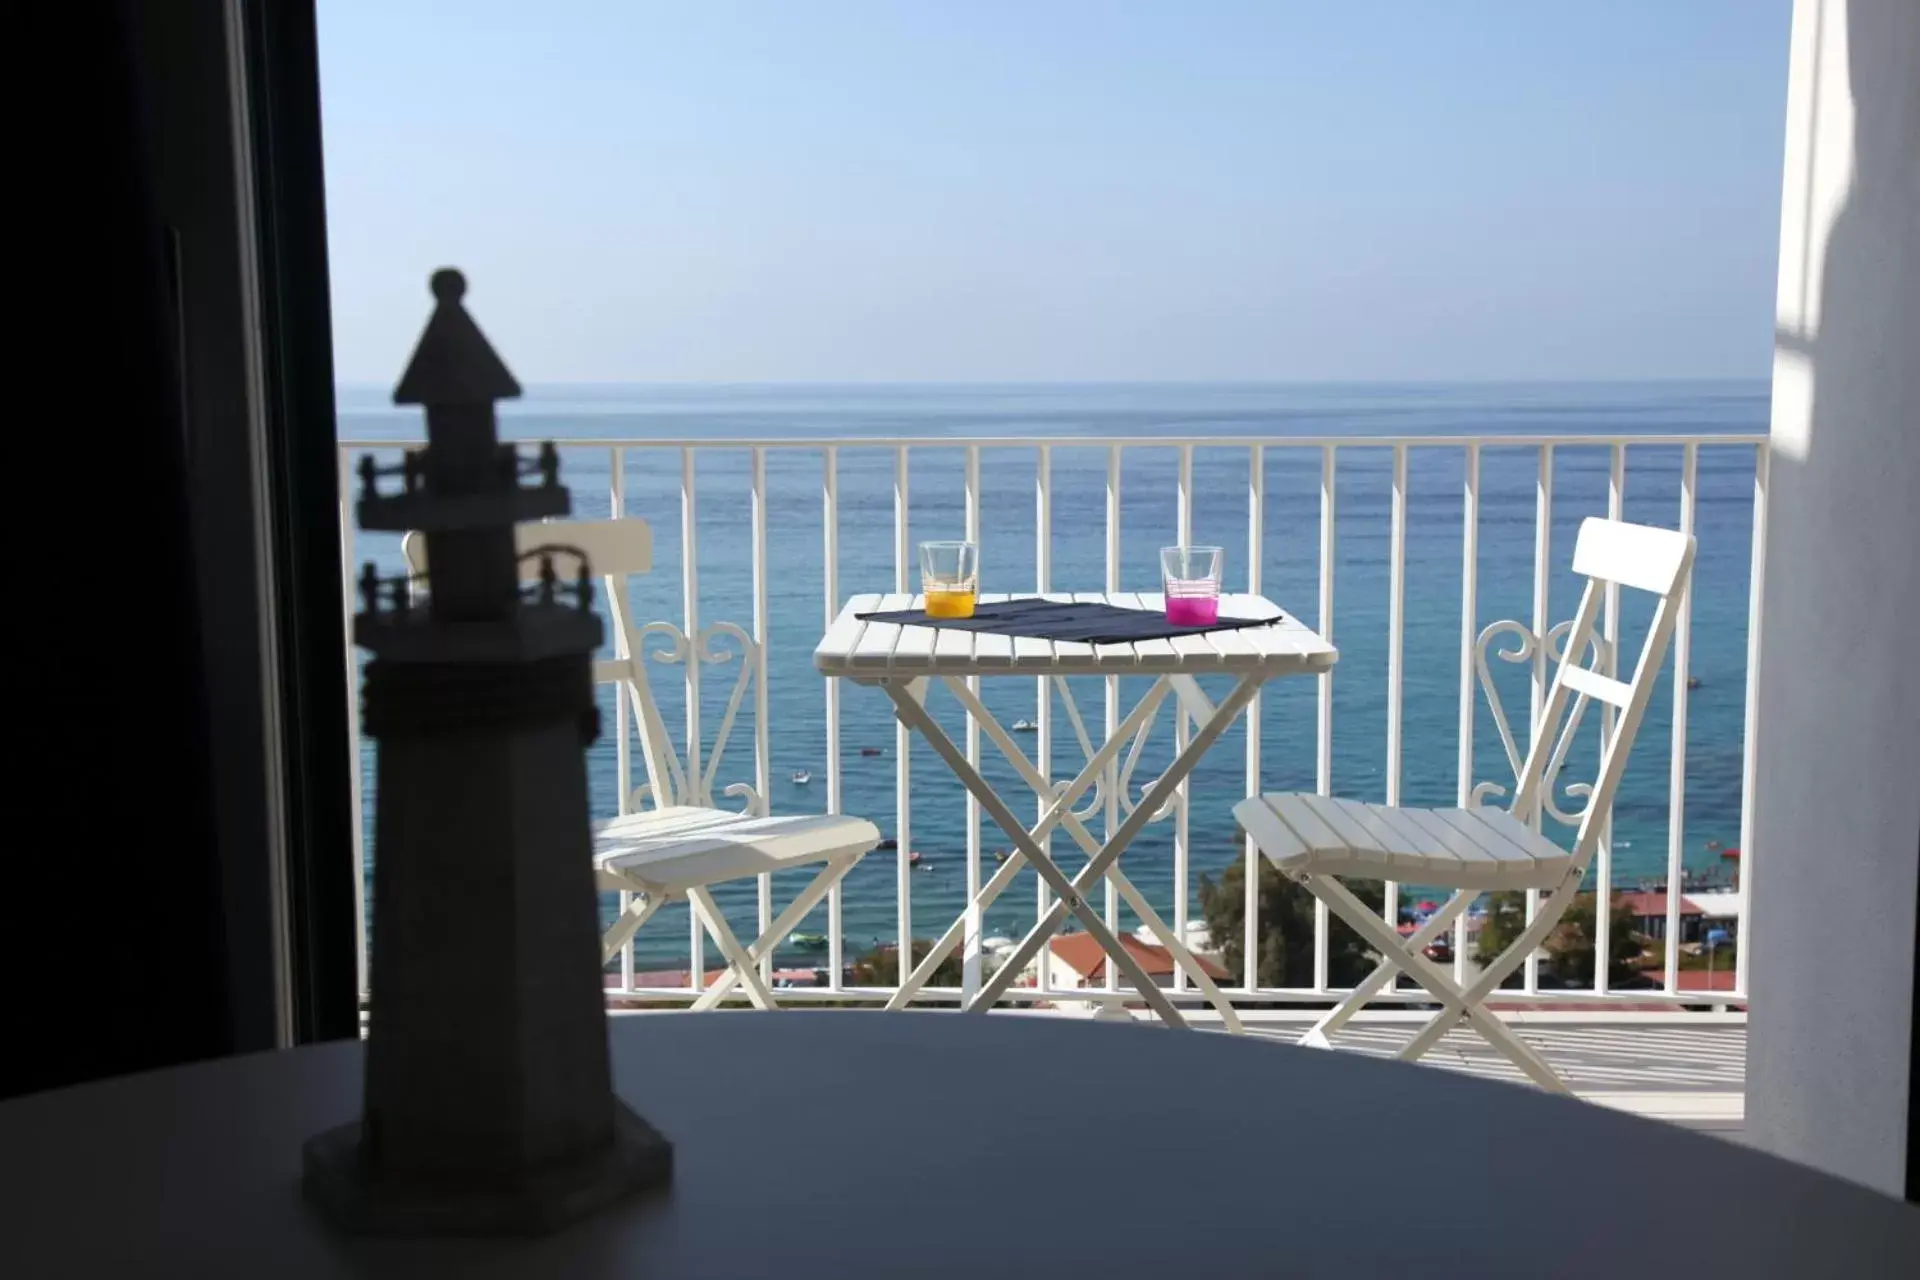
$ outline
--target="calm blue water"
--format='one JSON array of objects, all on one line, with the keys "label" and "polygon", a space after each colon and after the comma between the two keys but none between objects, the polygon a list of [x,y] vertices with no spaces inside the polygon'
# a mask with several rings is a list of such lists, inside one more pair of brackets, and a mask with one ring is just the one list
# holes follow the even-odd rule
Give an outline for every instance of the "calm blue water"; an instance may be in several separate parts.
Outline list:
[{"label": "calm blue water", "polygon": [[[538,387],[502,410],[509,437],[847,439],[886,437],[1229,438],[1764,432],[1767,385],[1734,383],[1320,386]],[[1733,445],[1700,451],[1692,648],[1684,837],[1688,866],[1704,871],[1719,861],[1708,842],[1737,846],[1754,449]],[[1403,800],[1451,805],[1457,778],[1463,450],[1435,447],[1410,451],[1405,606]],[[825,807],[824,687],[809,658],[823,623],[821,455],[810,450],[769,450],[769,696],[774,812],[815,812]],[[1385,798],[1391,450],[1348,448],[1339,455],[1333,636],[1342,653],[1333,684],[1333,789],[1343,797]],[[1537,451],[1494,447],[1482,452],[1477,625],[1530,617]],[[734,449],[697,459],[700,620],[752,623],[748,454]],[[1267,450],[1264,591],[1283,608],[1317,625],[1320,451]],[[913,929],[938,935],[964,906],[965,808],[960,787],[923,743],[911,752],[911,841],[932,867],[912,875]],[[1666,872],[1669,794],[1671,682],[1663,679],[1615,806],[1614,884],[1626,887]],[[838,457],[842,591],[889,590],[893,581],[893,451],[845,444]],[[1052,450],[1054,588],[1097,589],[1103,578],[1106,450],[1061,443]],[[983,589],[1034,587],[1036,449],[1012,446],[983,452]],[[627,510],[653,525],[658,568],[629,586],[641,618],[682,619],[680,454],[628,450]],[[894,725],[883,694],[849,685],[842,693],[844,808],[896,831]],[[1177,451],[1130,448],[1122,474],[1123,589],[1157,590],[1156,548],[1175,536]],[[1197,880],[1239,856],[1229,808],[1244,795],[1245,729],[1235,726],[1194,774],[1190,815],[1191,912],[1199,917]],[[1579,520],[1607,510],[1608,448],[1581,444],[1555,450],[1551,618],[1570,617],[1579,589],[1567,568]],[[1196,450],[1194,541],[1227,546],[1229,589],[1245,584],[1248,451],[1240,445]],[[1263,712],[1264,787],[1312,789],[1315,779],[1315,686],[1303,678],[1268,685]],[[963,450],[915,449],[910,476],[911,540],[961,536]],[[850,949],[896,937],[895,857],[874,853],[845,882],[845,932]],[[1678,524],[1681,448],[1651,444],[1628,450],[1625,513],[1631,521]],[[417,439],[418,416],[388,406],[383,389],[342,389],[340,430],[345,439]],[[1173,821],[1152,825],[1125,856],[1129,875],[1169,917],[1173,900]],[[610,463],[604,449],[562,455],[579,516],[606,514]],[[684,911],[662,913],[636,940],[642,968],[685,964],[688,930]],[[988,913],[989,931],[1016,934],[1032,922],[1035,876],[1026,871]],[[1476,781],[1512,781],[1485,699],[1476,695]],[[1033,680],[987,681],[986,700],[1005,723],[1036,716]],[[1527,668],[1494,661],[1495,676],[1525,750]],[[721,783],[753,780],[751,703],[718,771]],[[606,736],[591,751],[597,815],[615,812],[614,747]],[[670,727],[685,723],[678,669],[656,665],[654,683]],[[1172,755],[1171,715],[1164,711],[1135,781],[1148,782]],[[1651,606],[1630,592],[1623,603],[1624,668],[1637,650]],[[709,735],[718,722],[734,668],[708,668],[702,701]],[[751,936],[755,890],[745,883],[718,894],[738,929]],[[1591,717],[1564,778],[1592,777],[1598,716]],[[1063,716],[1056,716],[1055,776],[1071,776],[1076,750]],[[355,554],[398,567],[397,539],[364,536]],[[986,774],[1009,796],[1028,794],[987,744]],[[1102,712],[1100,681],[1074,683],[1096,737]],[[963,722],[950,700],[935,698],[944,724],[957,735]],[[799,873],[776,882],[776,904],[807,878]],[[987,820],[982,837],[988,853],[1007,844]],[[799,768],[814,772],[810,788],[787,780]],[[802,929],[825,932],[824,905]],[[1147,682],[1127,680],[1127,706]],[[372,800],[371,750],[362,762]]]}]

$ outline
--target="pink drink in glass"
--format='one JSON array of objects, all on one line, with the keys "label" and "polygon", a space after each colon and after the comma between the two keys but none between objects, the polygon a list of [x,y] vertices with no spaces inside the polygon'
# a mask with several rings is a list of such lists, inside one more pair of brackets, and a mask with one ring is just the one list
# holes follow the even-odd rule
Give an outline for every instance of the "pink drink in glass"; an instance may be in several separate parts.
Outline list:
[{"label": "pink drink in glass", "polygon": [[[1218,597],[1214,594],[1175,594],[1178,589],[1189,584],[1169,582],[1165,605],[1165,616],[1169,624],[1184,626],[1211,626],[1218,622]],[[1194,588],[1203,589],[1211,584],[1195,583]]]},{"label": "pink drink in glass", "polygon": [[1170,625],[1208,627],[1218,624],[1218,607],[1224,552],[1219,547],[1168,547],[1161,550],[1162,577],[1165,597],[1165,615]]}]

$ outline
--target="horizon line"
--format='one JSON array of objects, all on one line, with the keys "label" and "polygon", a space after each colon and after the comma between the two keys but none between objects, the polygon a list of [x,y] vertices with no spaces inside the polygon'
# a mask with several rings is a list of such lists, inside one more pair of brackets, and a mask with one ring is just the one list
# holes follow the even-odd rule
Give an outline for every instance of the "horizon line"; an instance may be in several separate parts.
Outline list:
[{"label": "horizon line", "polygon": [[[680,389],[684,388],[915,389],[940,388],[1181,387],[1204,388],[1233,387],[1350,387],[1635,385],[1714,382],[1771,382],[1772,374],[1721,374],[1667,375],[1638,377],[1594,376],[1443,378],[1273,378],[977,379],[867,380],[845,379],[687,379],[665,380],[602,378],[522,381],[523,387],[646,388]],[[335,389],[388,388],[394,383],[392,379],[335,378]]]}]

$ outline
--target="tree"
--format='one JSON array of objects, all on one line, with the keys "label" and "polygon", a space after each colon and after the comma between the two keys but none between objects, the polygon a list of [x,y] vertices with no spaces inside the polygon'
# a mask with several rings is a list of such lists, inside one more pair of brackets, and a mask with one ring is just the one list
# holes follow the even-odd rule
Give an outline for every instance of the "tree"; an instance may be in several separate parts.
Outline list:
[{"label": "tree", "polygon": [[[1596,968],[1597,895],[1580,894],[1544,942],[1556,976],[1573,986],[1592,986]],[[1609,984],[1618,984],[1638,974],[1631,962],[1639,956],[1643,946],[1634,931],[1635,918],[1631,910],[1619,896],[1610,900],[1610,919],[1608,977]]]},{"label": "tree", "polygon": [[[1283,876],[1266,859],[1260,858],[1258,886],[1259,951],[1255,976],[1262,987],[1312,986],[1314,973],[1314,898],[1306,889]],[[1243,972],[1245,925],[1245,859],[1237,859],[1222,872],[1218,881],[1204,874],[1200,881],[1201,908],[1211,941],[1220,951],[1224,966],[1236,977]],[[1375,955],[1348,926],[1334,918],[1329,929],[1329,985],[1346,986],[1357,982],[1375,967]],[[1347,886],[1367,905],[1377,910],[1385,898],[1380,882],[1346,881]]]},{"label": "tree", "polygon": [[[1597,898],[1594,894],[1579,894],[1543,943],[1550,971],[1563,982],[1575,986],[1591,986],[1594,979]],[[1485,923],[1480,932],[1474,959],[1482,966],[1488,965],[1511,945],[1525,927],[1525,894],[1519,891],[1500,891],[1492,893]],[[1637,973],[1631,964],[1643,947],[1634,930],[1635,918],[1623,899],[1614,897],[1611,905],[1609,984],[1623,982]],[[1522,979],[1518,970],[1503,981],[1503,985],[1518,985]]]},{"label": "tree", "polygon": [[[1473,959],[1484,968],[1507,950],[1526,927],[1526,895],[1521,890],[1494,891],[1490,896],[1486,917],[1479,933]],[[1503,978],[1502,986],[1518,986],[1524,981],[1520,971]]]},{"label": "tree", "polygon": [[[880,944],[853,961],[850,967],[850,982],[856,986],[897,986],[901,979],[898,944]],[[963,982],[963,964],[961,951],[957,948],[937,965],[928,982],[931,987],[959,987]],[[916,937],[910,945],[915,967],[931,952],[932,941]]]}]

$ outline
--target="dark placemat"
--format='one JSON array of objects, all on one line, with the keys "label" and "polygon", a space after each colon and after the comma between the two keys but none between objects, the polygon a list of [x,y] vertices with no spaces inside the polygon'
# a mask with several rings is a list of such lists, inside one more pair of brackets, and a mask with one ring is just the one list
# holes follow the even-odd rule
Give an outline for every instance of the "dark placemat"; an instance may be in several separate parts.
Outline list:
[{"label": "dark placemat", "polygon": [[1211,625],[1171,625],[1161,611],[1128,608],[1102,603],[1025,599],[978,604],[971,619],[931,618],[923,609],[864,613],[857,615],[863,621],[926,626],[963,631],[986,632],[1050,640],[1101,644],[1176,637],[1270,625],[1281,621],[1284,615],[1261,619],[1223,617]]}]

